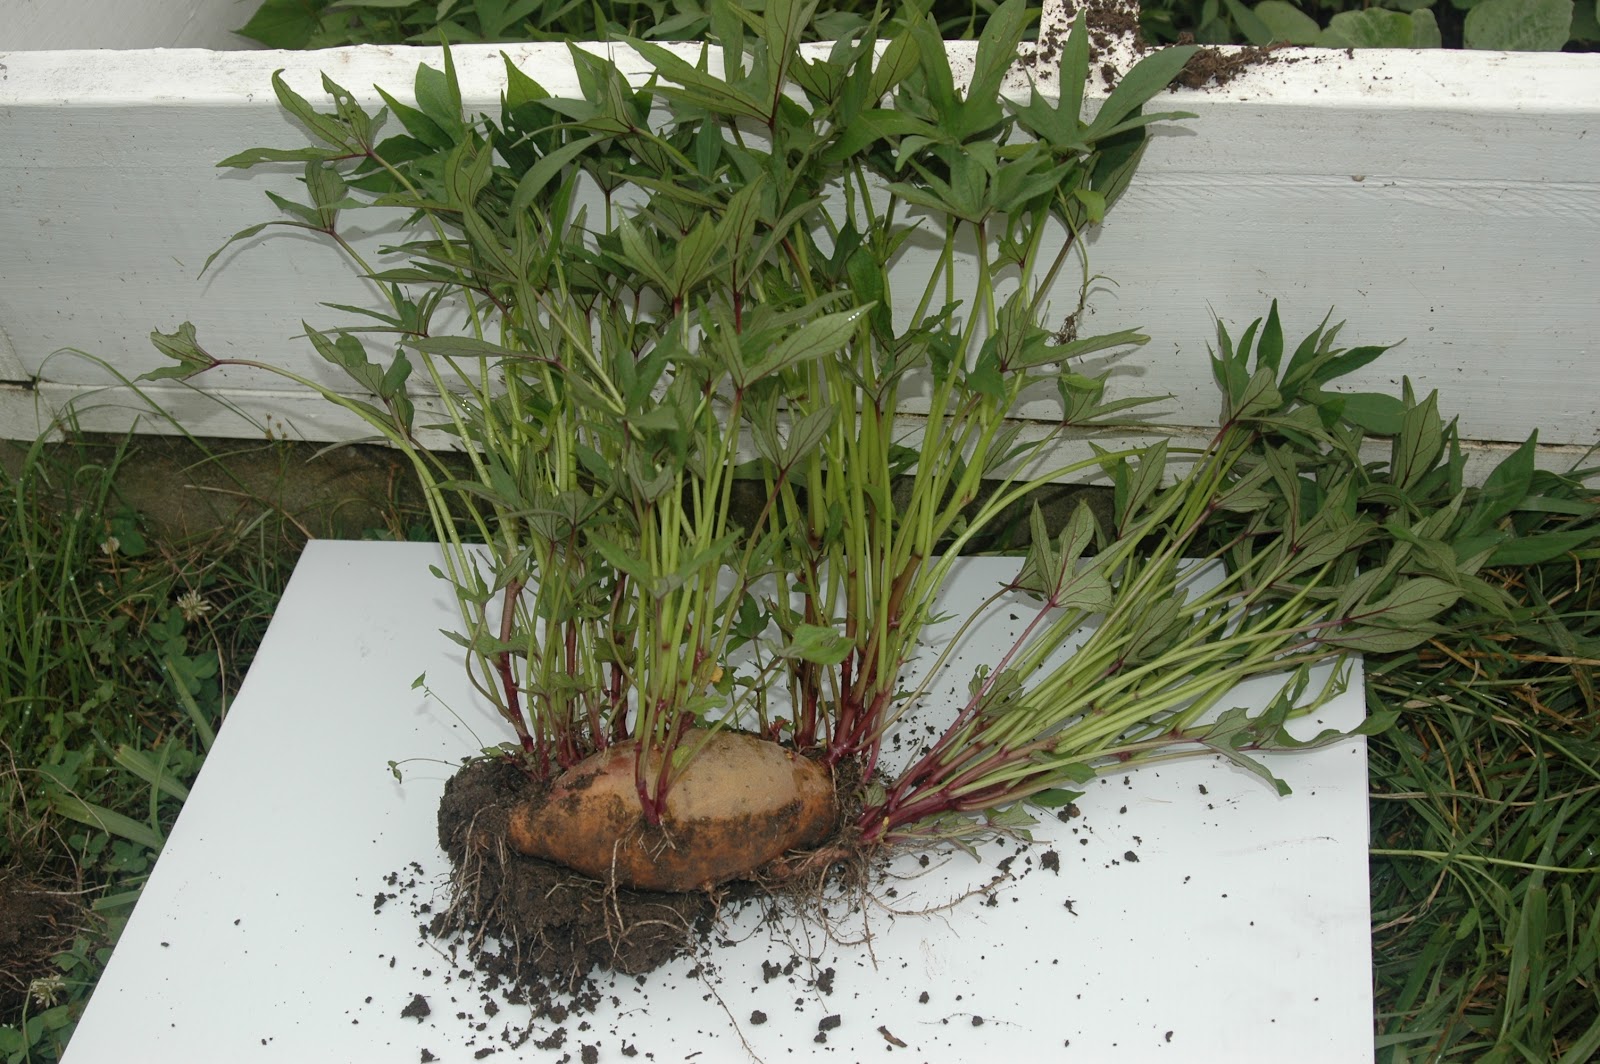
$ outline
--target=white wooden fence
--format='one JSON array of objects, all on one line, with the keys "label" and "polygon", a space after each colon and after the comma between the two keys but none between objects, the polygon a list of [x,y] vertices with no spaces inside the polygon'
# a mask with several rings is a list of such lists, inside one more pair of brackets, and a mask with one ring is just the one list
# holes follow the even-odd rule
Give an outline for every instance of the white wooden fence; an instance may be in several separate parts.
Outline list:
[{"label": "white wooden fence", "polygon": [[[1303,333],[1332,311],[1351,342],[1405,342],[1355,383],[1395,390],[1404,374],[1422,391],[1437,388],[1482,460],[1538,428],[1546,465],[1566,466],[1600,437],[1600,55],[1293,50],[1219,88],[1175,91],[1164,103],[1199,116],[1159,130],[1133,187],[1092,242],[1092,267],[1116,282],[1096,287],[1084,327],[1092,333],[1139,325],[1155,339],[1120,363],[1126,388],[1172,394],[1167,416],[1175,425],[1206,426],[1216,405],[1205,356],[1216,316],[1242,326],[1279,297],[1287,334]],[[302,134],[281,114],[269,86],[272,70],[317,102],[322,71],[376,106],[375,84],[405,100],[418,62],[439,63],[435,48],[367,47],[309,53],[152,47],[164,43],[221,45],[251,6],[226,0],[130,4],[107,0],[0,0],[0,382],[0,437],[29,438],[70,402],[87,429],[122,429],[145,410],[130,394],[102,391],[114,371],[130,377],[159,364],[147,333],[193,319],[213,352],[276,359],[313,374],[324,370],[298,332],[322,301],[361,302],[369,295],[336,252],[280,236],[227,256],[221,268],[197,277],[203,261],[231,232],[272,215],[262,190],[294,191],[294,176],[216,170],[215,161],[249,146],[299,144]],[[150,391],[193,432],[216,435],[280,434],[326,441],[356,431],[321,403],[266,376],[231,370],[205,380],[229,405],[170,384]],[[499,45],[455,49],[468,106],[494,107],[504,78]],[[564,46],[524,45],[504,50],[553,92],[577,92]],[[949,44],[958,72],[972,45]],[[1055,71],[1036,69],[1024,72],[1048,87]],[[135,48],[77,51],[115,41]]]}]

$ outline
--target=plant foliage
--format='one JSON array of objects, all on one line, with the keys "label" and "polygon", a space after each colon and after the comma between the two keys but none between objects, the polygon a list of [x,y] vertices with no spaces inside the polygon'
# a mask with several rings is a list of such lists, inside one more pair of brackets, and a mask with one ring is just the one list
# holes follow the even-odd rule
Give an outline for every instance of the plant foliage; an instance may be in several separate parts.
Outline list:
[{"label": "plant foliage", "polygon": [[[320,233],[341,246],[389,305],[357,326],[306,330],[317,352],[351,379],[350,393],[315,387],[407,454],[426,489],[465,626],[456,634],[475,682],[516,731],[515,757],[542,776],[629,734],[681,771],[697,747],[696,729],[737,724],[836,762],[879,768],[885,740],[920,697],[908,670],[958,551],[1034,488],[1071,475],[1102,474],[1117,486],[1111,528],[1080,514],[1058,537],[1038,526],[1013,592],[1032,597],[1037,613],[1001,659],[976,677],[953,722],[868,798],[856,824],[864,844],[1017,825],[1019,804],[1113,766],[1211,750],[1273,779],[1254,752],[1303,745],[1285,726],[1338,690],[1343,655],[1414,647],[1459,600],[1504,608],[1478,569],[1512,544],[1493,524],[1520,500],[1522,451],[1495,478],[1500,494],[1469,494],[1434,397],[1338,393],[1333,382],[1383,354],[1380,347],[1339,348],[1327,323],[1289,349],[1275,308],[1235,340],[1221,324],[1211,362],[1222,405],[1216,436],[1191,454],[1160,444],[1062,462],[1055,446],[1069,435],[1126,425],[1145,398],[1108,396],[1106,376],[1075,368],[1083,356],[1145,341],[1135,330],[1076,339],[1043,323],[1057,281],[1087,291],[1081,241],[1126,190],[1151,122],[1186,116],[1143,112],[1192,54],[1183,47],[1147,55],[1087,121],[1088,32],[1081,18],[1063,49],[1060,98],[1000,92],[1030,20],[1020,0],[996,8],[978,42],[970,77],[959,83],[933,18],[873,19],[819,58],[805,51],[810,7],[779,1],[756,13],[718,1],[709,14],[719,50],[688,55],[627,37],[654,74],[630,84],[610,60],[571,46],[582,96],[559,100],[511,64],[498,116],[465,114],[452,65],[419,68],[413,96],[370,115],[325,77],[334,110],[321,111],[276,76],[278,100],[312,135],[310,147],[249,149],[222,166],[302,165],[306,201],[275,199],[283,226]],[[411,212],[400,266],[369,261],[343,238],[342,218],[369,205]],[[423,445],[409,382],[418,373],[437,397],[431,425],[467,455],[473,475],[456,477]],[[213,358],[188,326],[153,337],[180,376],[250,360]],[[1280,675],[1282,692],[1258,713],[1224,704],[1233,686],[1257,675]],[[638,793],[646,815],[658,816],[675,774],[639,770]],[[737,520],[730,503],[736,471],[760,485],[754,516]],[[1055,414],[1025,436],[1011,418],[1040,394]],[[1386,464],[1366,460],[1368,433],[1394,437]],[[1079,631],[1084,645],[1063,664],[1052,652]],[[914,432],[899,417],[912,396],[923,412]],[[1208,565],[1222,575],[1208,591],[1195,582]],[[911,241],[932,241],[918,269]]]}]

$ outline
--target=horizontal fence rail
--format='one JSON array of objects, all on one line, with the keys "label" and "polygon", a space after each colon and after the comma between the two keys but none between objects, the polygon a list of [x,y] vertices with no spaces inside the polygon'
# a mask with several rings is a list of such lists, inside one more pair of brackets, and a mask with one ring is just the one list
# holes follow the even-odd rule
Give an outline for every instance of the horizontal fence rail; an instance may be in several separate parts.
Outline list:
[{"label": "horizontal fence rail", "polygon": [[[1346,386],[1397,391],[1404,376],[1422,393],[1437,387],[1485,469],[1503,446],[1539,430],[1546,465],[1567,466],[1600,438],[1600,291],[1600,56],[1541,53],[1282,49],[1225,85],[1176,90],[1156,105],[1195,113],[1194,120],[1158,126],[1135,184],[1088,243],[1095,283],[1081,325],[1087,334],[1138,326],[1153,342],[1116,360],[1115,388],[1172,397],[1159,409],[1174,427],[1210,425],[1217,405],[1206,356],[1217,318],[1240,328],[1279,298],[1287,336],[1302,335],[1331,313],[1349,343],[1404,343]],[[191,319],[215,354],[271,360],[335,383],[301,334],[300,319],[327,326],[341,318],[318,303],[370,303],[372,294],[335,250],[294,236],[262,237],[229,250],[203,278],[199,268],[232,232],[274,215],[263,191],[298,194],[295,165],[274,174],[217,170],[216,161],[252,145],[297,145],[304,136],[279,109],[269,83],[274,70],[321,108],[323,72],[376,108],[378,85],[406,102],[418,62],[440,65],[438,49],[372,46],[313,52],[170,50],[0,51],[0,382],[0,437],[31,438],[70,405],[84,429],[171,431],[138,397],[106,386],[161,364],[147,334]],[[259,373],[229,369],[206,375],[207,395],[165,381],[149,395],[194,434],[338,440],[360,435],[360,427],[316,399]],[[453,52],[468,109],[497,109],[505,54],[556,95],[578,90],[565,45],[458,46]],[[1055,94],[1054,41],[1064,36],[1069,12],[1051,5],[1036,49],[1020,61],[1006,91],[1025,91],[1029,79]],[[973,44],[949,42],[953,68],[970,70]],[[1063,316],[1078,302],[1071,282],[1052,301]],[[1096,107],[1106,91],[1097,77],[1086,106]],[[644,66],[619,49],[626,70]]]}]

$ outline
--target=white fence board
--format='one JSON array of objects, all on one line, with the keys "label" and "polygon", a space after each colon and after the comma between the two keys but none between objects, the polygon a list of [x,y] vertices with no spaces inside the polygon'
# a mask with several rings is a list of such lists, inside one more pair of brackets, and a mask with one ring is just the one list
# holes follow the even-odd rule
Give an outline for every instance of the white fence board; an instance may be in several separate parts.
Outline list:
[{"label": "white fence board", "polygon": [[[1600,56],[1325,50],[1257,69],[1221,89],[1177,92],[1157,102],[1200,116],[1160,130],[1134,187],[1092,242],[1092,267],[1116,283],[1096,286],[1085,328],[1094,332],[1141,325],[1155,340],[1121,361],[1128,388],[1174,395],[1167,414],[1175,424],[1206,425],[1216,406],[1204,356],[1214,314],[1243,325],[1279,296],[1289,333],[1305,332],[1331,309],[1353,343],[1406,342],[1357,383],[1392,389],[1404,373],[1421,389],[1440,388],[1443,410],[1460,412],[1464,435],[1479,441],[1519,440],[1538,427],[1542,442],[1581,448],[1600,438],[1600,376],[1593,339],[1600,328],[1594,256],[1600,244]],[[84,349],[131,376],[159,363],[146,335],[190,318],[218,354],[268,357],[320,374],[297,323],[336,321],[316,301],[362,301],[364,289],[336,253],[280,237],[229,256],[223,268],[197,280],[200,264],[233,231],[271,216],[262,190],[293,191],[294,176],[216,171],[214,161],[248,146],[297,144],[302,136],[279,111],[269,87],[272,70],[317,101],[321,70],[370,101],[374,83],[404,97],[419,60],[437,61],[437,50],[369,47],[315,53],[167,51],[0,53],[0,228],[0,324],[25,375],[45,380],[44,395],[65,395],[105,379],[92,361],[50,355],[63,346]],[[503,78],[499,47],[460,47],[455,53],[469,105],[493,107]],[[211,381],[248,412],[280,411],[283,385],[258,374],[238,372]],[[555,93],[575,91],[564,47],[525,45],[506,50]],[[300,405],[289,432],[319,439],[344,430]],[[0,434],[31,436],[37,425],[0,414]],[[958,70],[972,46],[950,45]]]},{"label": "white fence board", "polygon": [[0,0],[0,47],[11,50],[85,49],[89,48],[144,49],[170,47],[232,49],[255,47],[254,43],[230,32],[249,20],[260,0]]}]

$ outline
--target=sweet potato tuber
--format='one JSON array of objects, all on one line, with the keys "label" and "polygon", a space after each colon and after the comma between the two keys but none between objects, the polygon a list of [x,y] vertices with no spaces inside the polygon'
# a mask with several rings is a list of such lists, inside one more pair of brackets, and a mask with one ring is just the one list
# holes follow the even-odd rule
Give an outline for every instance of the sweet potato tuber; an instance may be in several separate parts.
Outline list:
[{"label": "sweet potato tuber", "polygon": [[[636,742],[619,742],[573,766],[558,778],[542,801],[522,803],[509,816],[509,842],[519,852],[557,862],[600,880],[641,890],[684,891],[703,888],[743,876],[788,850],[817,844],[833,830],[837,817],[833,784],[828,769],[776,744],[748,734],[724,731],[715,733],[671,785],[660,825],[650,825],[643,815],[635,787]],[[646,769],[652,785],[659,770],[659,758]],[[702,736],[685,736],[684,747],[698,746]]]}]

